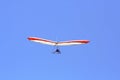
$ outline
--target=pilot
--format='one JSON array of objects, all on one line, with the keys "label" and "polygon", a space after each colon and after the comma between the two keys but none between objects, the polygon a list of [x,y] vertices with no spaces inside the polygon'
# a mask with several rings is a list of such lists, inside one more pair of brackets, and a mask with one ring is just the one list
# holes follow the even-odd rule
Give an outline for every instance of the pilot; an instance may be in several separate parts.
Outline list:
[{"label": "pilot", "polygon": [[62,52],[58,49],[56,49],[54,53],[56,53],[60,54]]}]

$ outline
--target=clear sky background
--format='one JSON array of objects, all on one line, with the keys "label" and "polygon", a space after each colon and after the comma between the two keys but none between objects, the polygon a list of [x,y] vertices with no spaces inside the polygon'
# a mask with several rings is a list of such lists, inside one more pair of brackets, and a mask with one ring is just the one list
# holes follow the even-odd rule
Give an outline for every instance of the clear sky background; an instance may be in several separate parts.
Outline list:
[{"label": "clear sky background", "polygon": [[[120,0],[1,0],[0,3],[0,47],[0,80],[120,80],[120,4]],[[77,39],[86,39],[92,41],[88,44],[84,45],[74,46],[60,47],[62,54],[59,55],[51,53],[54,51],[54,47],[37,43],[31,42],[26,39],[31,36],[39,37],[57,41],[63,41]]]}]

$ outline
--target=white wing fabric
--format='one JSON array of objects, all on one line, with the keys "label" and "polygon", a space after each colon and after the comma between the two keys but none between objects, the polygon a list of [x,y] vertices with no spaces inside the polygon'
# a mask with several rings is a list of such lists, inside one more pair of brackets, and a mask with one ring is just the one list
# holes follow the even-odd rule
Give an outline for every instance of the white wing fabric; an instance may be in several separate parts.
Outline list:
[{"label": "white wing fabric", "polygon": [[28,40],[40,43],[45,44],[51,45],[56,46],[54,45],[59,46],[63,46],[72,45],[85,44],[89,43],[89,40],[74,40],[62,42],[57,42],[45,39],[34,37],[29,37]]}]

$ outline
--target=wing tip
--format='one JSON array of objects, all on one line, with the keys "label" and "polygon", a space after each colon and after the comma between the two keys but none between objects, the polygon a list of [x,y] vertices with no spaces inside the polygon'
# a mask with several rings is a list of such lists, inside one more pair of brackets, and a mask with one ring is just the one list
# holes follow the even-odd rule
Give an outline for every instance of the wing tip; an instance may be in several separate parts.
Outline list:
[{"label": "wing tip", "polygon": [[90,40],[82,40],[79,42],[86,44],[90,42]]},{"label": "wing tip", "polygon": [[33,37],[29,37],[26,39],[31,40],[38,40],[38,38]]}]

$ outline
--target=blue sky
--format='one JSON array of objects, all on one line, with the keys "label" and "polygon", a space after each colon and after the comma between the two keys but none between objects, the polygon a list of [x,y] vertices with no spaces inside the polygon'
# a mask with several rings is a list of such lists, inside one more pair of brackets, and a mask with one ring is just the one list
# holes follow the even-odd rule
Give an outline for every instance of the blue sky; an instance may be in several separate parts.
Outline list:
[{"label": "blue sky", "polygon": [[[1,47],[0,52],[0,80],[120,80],[120,27],[119,20],[120,22],[119,0],[62,0],[0,0],[0,37],[1,35],[0,43]],[[54,51],[54,47],[49,46],[28,41],[27,38],[30,36],[32,36],[44,38],[52,40],[63,41],[77,39],[86,39],[92,41],[88,44],[84,45],[74,46],[60,47],[62,54],[59,55],[51,53]]]}]

